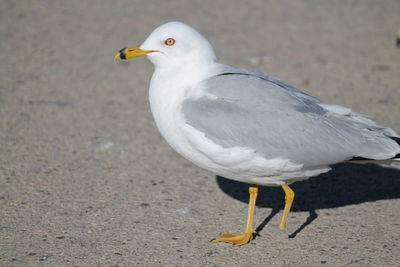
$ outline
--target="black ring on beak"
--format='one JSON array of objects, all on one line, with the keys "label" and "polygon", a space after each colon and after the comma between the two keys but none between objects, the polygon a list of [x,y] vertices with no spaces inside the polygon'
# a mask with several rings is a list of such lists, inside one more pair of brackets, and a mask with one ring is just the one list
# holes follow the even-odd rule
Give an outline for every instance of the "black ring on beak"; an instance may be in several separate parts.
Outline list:
[{"label": "black ring on beak", "polygon": [[126,48],[122,48],[124,49],[119,50],[120,58],[124,60],[126,60],[126,52],[125,54]]}]

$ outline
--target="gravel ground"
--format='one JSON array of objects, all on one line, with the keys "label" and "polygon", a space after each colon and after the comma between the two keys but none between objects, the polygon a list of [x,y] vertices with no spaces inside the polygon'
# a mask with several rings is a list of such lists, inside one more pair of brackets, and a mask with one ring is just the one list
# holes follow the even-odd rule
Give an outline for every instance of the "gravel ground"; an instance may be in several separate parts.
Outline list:
[{"label": "gravel ground", "polygon": [[279,188],[263,188],[256,211],[256,225],[260,231],[259,236],[247,246],[238,247],[209,241],[223,231],[240,232],[244,226],[247,212],[247,186],[212,174],[198,168],[179,156],[162,140],[151,117],[146,91],[154,67],[145,59],[114,63],[113,57],[119,49],[128,45],[139,45],[156,26],[170,20],[180,20],[200,30],[214,45],[218,58],[223,63],[270,73],[328,102],[346,106],[400,131],[400,49],[395,46],[396,33],[400,28],[400,1],[375,1],[288,1],[227,1],[133,1],[125,0],[103,1],[0,1],[0,8],[0,266],[326,266],[394,266],[400,263],[400,170],[394,166],[339,164],[329,173],[292,185],[297,194],[287,230],[281,232],[277,227],[282,214],[283,194]]}]

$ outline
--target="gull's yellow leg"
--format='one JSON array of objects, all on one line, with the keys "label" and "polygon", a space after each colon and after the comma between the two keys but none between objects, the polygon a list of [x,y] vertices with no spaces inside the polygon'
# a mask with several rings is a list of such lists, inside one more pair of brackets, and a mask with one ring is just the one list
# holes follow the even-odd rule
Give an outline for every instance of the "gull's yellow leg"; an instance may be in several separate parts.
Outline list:
[{"label": "gull's yellow leg", "polygon": [[254,218],[255,206],[258,193],[258,186],[256,185],[250,185],[249,189],[250,199],[249,197],[249,202],[248,217],[246,226],[245,231],[241,234],[226,233],[222,233],[219,237],[212,241],[217,242],[224,242],[231,243],[238,246],[246,244],[252,240],[255,232],[254,229]]},{"label": "gull's yellow leg", "polygon": [[283,216],[281,222],[278,228],[282,230],[286,228],[286,221],[288,217],[293,201],[295,194],[293,190],[286,184],[282,184],[284,185],[281,185],[285,193],[285,204]]}]

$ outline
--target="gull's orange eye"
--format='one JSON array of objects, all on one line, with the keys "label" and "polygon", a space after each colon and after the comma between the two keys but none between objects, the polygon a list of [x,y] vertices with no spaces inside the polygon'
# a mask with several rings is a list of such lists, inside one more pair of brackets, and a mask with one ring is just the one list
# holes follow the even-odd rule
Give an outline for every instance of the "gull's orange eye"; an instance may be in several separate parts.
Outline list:
[{"label": "gull's orange eye", "polygon": [[164,43],[165,45],[170,46],[174,45],[175,43],[175,39],[171,38],[169,38],[165,40]]}]

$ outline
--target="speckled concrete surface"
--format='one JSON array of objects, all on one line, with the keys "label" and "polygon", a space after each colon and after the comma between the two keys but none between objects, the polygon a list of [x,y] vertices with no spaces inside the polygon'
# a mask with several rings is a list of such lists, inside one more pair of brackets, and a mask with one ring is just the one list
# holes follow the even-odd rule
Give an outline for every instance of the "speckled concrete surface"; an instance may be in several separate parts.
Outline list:
[{"label": "speckled concrete surface", "polygon": [[145,58],[119,63],[112,61],[116,51],[127,45],[138,45],[159,24],[173,20],[180,20],[200,30],[214,45],[219,60],[224,63],[270,73],[328,102],[348,106],[400,131],[400,49],[395,46],[396,33],[400,28],[400,1],[256,1],[131,1],[125,0],[103,1],[2,1],[0,8],[0,266],[331,266],[394,266],[400,262],[400,170],[383,166],[340,164],[331,172],[293,186],[298,195],[285,232],[278,229],[284,194],[277,188],[262,189],[255,222],[261,234],[249,245],[238,247],[209,241],[223,231],[240,232],[244,226],[247,209],[247,186],[214,175],[192,165],[169,148],[159,135],[152,120],[147,99],[148,83],[152,73],[152,66]]}]

